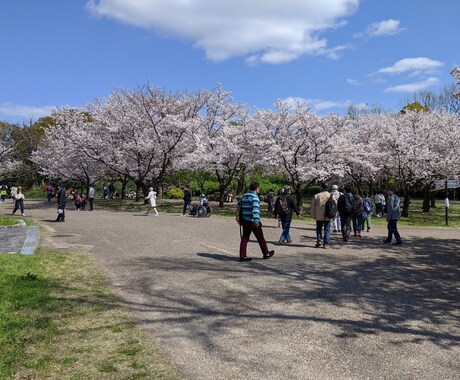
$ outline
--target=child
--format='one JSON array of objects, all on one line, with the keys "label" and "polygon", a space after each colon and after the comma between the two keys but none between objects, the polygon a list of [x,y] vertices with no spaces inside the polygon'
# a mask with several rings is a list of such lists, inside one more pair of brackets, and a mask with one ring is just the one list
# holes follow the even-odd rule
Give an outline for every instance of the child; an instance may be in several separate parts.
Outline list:
[{"label": "child", "polygon": [[82,193],[81,195],[81,210],[85,211],[87,202],[84,195]]},{"label": "child", "polygon": [[75,211],[80,211],[82,200],[81,196],[78,194],[75,199],[75,200],[74,204],[76,208]]}]

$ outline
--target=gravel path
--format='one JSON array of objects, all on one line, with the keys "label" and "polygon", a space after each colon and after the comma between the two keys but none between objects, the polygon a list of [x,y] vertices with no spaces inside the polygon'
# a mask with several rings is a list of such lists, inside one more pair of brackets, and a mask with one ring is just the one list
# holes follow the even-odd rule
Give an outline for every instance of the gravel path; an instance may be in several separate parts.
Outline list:
[{"label": "gravel path", "polygon": [[234,219],[216,217],[197,219],[175,215],[144,216],[140,213],[97,210],[90,212],[67,212],[67,223],[53,223],[55,209],[40,201],[29,206],[28,214],[45,226],[44,243],[49,248],[67,251],[88,251],[102,268],[148,334],[179,370],[185,379],[460,379],[460,252],[460,234],[458,229],[431,229],[399,228],[405,244],[401,247],[382,244],[386,229],[374,228],[362,238],[343,243],[334,233],[329,251],[315,247],[313,224],[294,220],[292,231],[294,245],[274,247],[280,233],[274,220],[265,221],[264,233],[277,254],[270,260],[263,260],[256,242],[248,244],[248,255],[255,259],[249,263],[238,262],[239,231]]}]

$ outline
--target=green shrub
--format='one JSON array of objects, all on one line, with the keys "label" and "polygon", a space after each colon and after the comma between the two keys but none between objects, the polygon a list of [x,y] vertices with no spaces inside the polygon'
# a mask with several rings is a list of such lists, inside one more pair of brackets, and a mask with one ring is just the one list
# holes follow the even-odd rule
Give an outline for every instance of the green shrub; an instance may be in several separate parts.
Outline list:
[{"label": "green shrub", "polygon": [[184,191],[180,188],[173,188],[165,192],[165,196],[166,198],[175,199],[183,199],[184,195]]},{"label": "green shrub", "polygon": [[45,192],[43,187],[33,187],[33,188],[26,190],[23,189],[23,192],[26,199],[31,198],[46,198],[46,192]]}]

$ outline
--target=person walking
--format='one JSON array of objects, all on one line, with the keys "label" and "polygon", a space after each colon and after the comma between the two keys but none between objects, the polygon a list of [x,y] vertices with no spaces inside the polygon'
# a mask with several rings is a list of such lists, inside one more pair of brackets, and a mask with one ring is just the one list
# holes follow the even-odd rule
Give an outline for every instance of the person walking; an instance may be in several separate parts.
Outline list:
[{"label": "person walking", "polygon": [[184,194],[183,201],[184,203],[183,207],[182,216],[186,216],[186,213],[187,209],[190,209],[192,200],[192,192],[186,187],[184,190]]},{"label": "person walking", "polygon": [[355,204],[354,211],[352,217],[353,230],[355,238],[356,237],[362,237],[361,233],[363,222],[363,201],[361,197],[357,191],[353,196],[354,200],[354,206]]},{"label": "person walking", "polygon": [[113,183],[110,183],[108,187],[108,199],[112,200],[115,194],[115,188]]},{"label": "person walking", "polygon": [[88,191],[88,195],[89,205],[90,206],[89,211],[93,211],[93,204],[95,196],[95,190],[93,186],[90,186]]},{"label": "person walking", "polygon": [[268,208],[268,212],[273,212],[274,210],[274,204],[275,200],[274,193],[273,189],[270,189],[268,194],[267,197]]},{"label": "person walking", "polygon": [[25,216],[24,209],[24,200],[25,198],[23,193],[22,192],[22,187],[18,187],[17,190],[17,192],[14,197],[15,205],[13,210],[12,215],[16,215],[15,214],[18,209],[20,209],[21,213],[21,216]]},{"label": "person walking", "polygon": [[[337,213],[334,219],[333,220],[333,232],[341,232],[341,223],[340,214],[337,210]],[[342,193],[338,190],[338,186],[337,185],[333,185],[332,187],[332,191],[329,193],[334,196],[333,197],[337,204],[339,198]]]},{"label": "person walking", "polygon": [[340,215],[341,223],[342,236],[344,242],[348,242],[350,237],[351,229],[351,219],[355,208],[353,195],[352,195],[350,186],[346,185],[344,189],[344,193],[339,197],[338,204],[338,211]]},{"label": "person walking", "polygon": [[144,198],[147,200],[148,200],[148,207],[147,211],[145,215],[148,215],[151,209],[153,209],[155,213],[155,216],[159,216],[159,214],[156,208],[156,202],[157,194],[154,190],[152,186],[151,188],[150,186],[148,195]]},{"label": "person walking", "polygon": [[292,199],[290,195],[291,190],[289,186],[282,189],[282,191],[279,197],[278,196],[274,205],[274,217],[280,219],[283,230],[279,240],[279,244],[283,245],[287,244],[292,243],[292,239],[290,235],[290,227],[292,220],[293,211],[295,211],[299,218],[300,214],[298,207]]},{"label": "person walking", "polygon": [[48,203],[50,203],[52,198],[53,198],[55,190],[54,191],[54,187],[50,184],[49,184],[45,187],[45,191],[47,194]]},{"label": "person walking", "polygon": [[239,261],[246,262],[250,261],[253,259],[247,256],[247,244],[248,244],[251,232],[254,233],[255,237],[256,237],[263,255],[263,259],[269,259],[275,254],[274,250],[269,251],[264,236],[260,219],[260,201],[259,196],[260,190],[258,182],[255,182],[250,185],[250,192],[243,195],[240,201],[241,203],[241,218],[240,222],[242,227],[242,233],[240,245]]},{"label": "person walking", "polygon": [[[311,205],[311,215],[316,221],[316,242],[315,247],[319,248],[322,244],[324,248],[329,248],[330,232],[330,218],[326,216],[326,201],[330,198],[331,194],[327,191],[328,187],[325,183],[321,183],[321,191],[313,197]],[[323,237],[323,227],[324,229],[324,240]]]},{"label": "person walking", "polygon": [[381,217],[383,212],[382,207],[382,201],[383,195],[381,191],[377,191],[377,192],[374,197],[375,211],[375,216],[379,218]]},{"label": "person walking", "polygon": [[387,239],[382,242],[387,243],[391,243],[393,234],[396,240],[395,245],[402,245],[402,241],[399,233],[397,227],[397,223],[400,218],[400,199],[396,193],[395,189],[391,188],[388,192],[388,198],[386,204],[387,226],[388,234]]},{"label": "person walking", "polygon": [[66,190],[61,182],[58,185],[58,191],[56,195],[57,199],[58,214],[57,218],[54,222],[64,222],[65,220],[65,208],[67,199],[66,194]]},{"label": "person walking", "polygon": [[370,197],[369,196],[368,192],[364,191],[363,194],[363,207],[362,220],[363,218],[362,227],[362,231],[364,231],[365,227],[367,227],[366,232],[369,232],[371,228],[372,222],[372,216],[373,212],[372,201]]}]

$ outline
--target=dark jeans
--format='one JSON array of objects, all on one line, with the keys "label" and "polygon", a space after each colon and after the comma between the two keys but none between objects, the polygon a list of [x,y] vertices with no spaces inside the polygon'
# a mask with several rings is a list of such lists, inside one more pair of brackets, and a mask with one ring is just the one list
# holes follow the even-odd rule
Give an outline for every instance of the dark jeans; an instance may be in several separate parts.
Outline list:
[{"label": "dark jeans", "polygon": [[13,212],[14,213],[19,209],[21,210],[21,214],[24,214],[24,204],[22,199],[18,200],[15,201],[15,206]]},{"label": "dark jeans", "polygon": [[249,222],[243,222],[242,225],[243,233],[240,244],[240,258],[243,258],[247,256],[247,244],[248,244],[251,232],[255,235],[259,244],[261,250],[264,255],[267,255],[269,252],[264,236],[262,228],[262,223],[258,223],[256,228],[253,223]]},{"label": "dark jeans", "polygon": [[65,221],[65,205],[63,206],[58,206],[58,209],[62,209],[62,213],[58,213],[58,215],[56,221]]},{"label": "dark jeans", "polygon": [[89,198],[89,203],[91,212],[93,209],[93,204],[94,198]]},{"label": "dark jeans", "polygon": [[182,215],[186,215],[187,209],[190,209],[191,207],[191,202],[188,202],[184,201],[184,203]]},{"label": "dark jeans", "polygon": [[269,200],[268,203],[268,212],[272,212],[274,207],[274,202],[273,200]]},{"label": "dark jeans", "polygon": [[341,214],[340,216],[341,220],[341,227],[343,239],[346,241],[349,239],[351,231],[351,216]]},{"label": "dark jeans", "polygon": [[399,233],[397,229],[397,224],[398,220],[389,220],[387,225],[388,233],[387,241],[390,242],[391,242],[393,234],[397,242],[401,242],[401,238]]},{"label": "dark jeans", "polygon": [[354,215],[352,220],[353,226],[353,231],[355,235],[358,234],[360,234],[362,229],[363,221],[362,215]]},{"label": "dark jeans", "polygon": [[[327,245],[329,244],[330,236],[330,221],[316,221],[316,239],[318,243],[322,241],[323,240],[323,244],[323,245]],[[323,238],[322,233],[323,225],[324,227],[324,241]]]},{"label": "dark jeans", "polygon": [[48,192],[47,195],[48,203],[52,202],[51,201],[52,195],[54,195],[50,192]]}]

